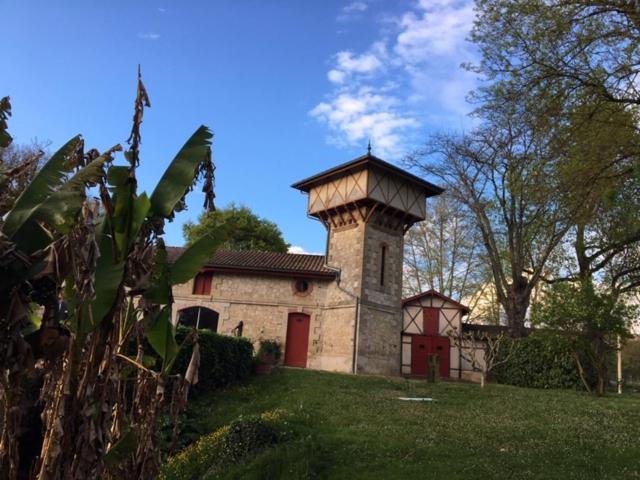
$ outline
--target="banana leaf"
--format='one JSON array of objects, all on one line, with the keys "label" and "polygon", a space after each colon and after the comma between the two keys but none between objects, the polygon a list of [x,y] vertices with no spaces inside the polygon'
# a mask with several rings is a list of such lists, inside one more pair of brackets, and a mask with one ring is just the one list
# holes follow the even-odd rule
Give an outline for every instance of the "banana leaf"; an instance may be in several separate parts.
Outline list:
[{"label": "banana leaf", "polygon": [[37,174],[17,199],[11,211],[7,214],[2,231],[10,239],[27,222],[42,203],[64,182],[66,175],[72,168],[68,161],[73,152],[79,147],[83,137],[79,135],[69,141],[55,153]]},{"label": "banana leaf", "polygon": [[169,372],[178,353],[180,348],[176,342],[174,328],[170,320],[171,306],[167,305],[160,310],[151,320],[145,330],[145,334],[149,343],[156,352],[163,360],[162,372],[165,373]]},{"label": "banana leaf", "polygon": [[97,158],[80,170],[53,193],[33,211],[31,217],[19,229],[14,235],[14,240],[20,244],[27,253],[46,247],[46,237],[42,237],[38,243],[32,234],[35,222],[41,222],[46,225],[54,228],[63,234],[67,234],[77,221],[78,215],[86,198],[86,189],[88,184],[95,183],[104,173],[102,169],[103,164],[110,158],[107,154]]},{"label": "banana leaf", "polygon": [[199,239],[183,252],[171,266],[170,284],[175,285],[185,283],[194,277],[205,264],[212,258],[214,253],[217,249],[225,240],[225,235],[221,229],[211,234],[207,234]]},{"label": "banana leaf", "polygon": [[172,218],[174,209],[194,183],[200,164],[207,159],[213,135],[207,127],[203,125],[197,129],[174,158],[157,185],[151,196],[151,212],[153,216],[159,216],[165,218]]}]

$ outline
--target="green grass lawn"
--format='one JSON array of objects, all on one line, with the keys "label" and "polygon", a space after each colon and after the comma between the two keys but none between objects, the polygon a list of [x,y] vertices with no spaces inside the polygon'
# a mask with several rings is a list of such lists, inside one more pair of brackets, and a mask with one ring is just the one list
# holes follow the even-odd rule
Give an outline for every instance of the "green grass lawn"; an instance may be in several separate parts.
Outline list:
[{"label": "green grass lawn", "polygon": [[[307,478],[354,479],[551,479],[617,479],[640,478],[640,395],[628,395],[597,398],[571,391],[526,389],[500,385],[490,385],[482,391],[477,385],[443,382],[431,385],[419,380],[345,375],[305,370],[279,369],[269,376],[255,377],[245,384],[195,399],[190,408],[202,431],[214,431],[240,415],[259,414],[272,409],[284,409],[288,412],[285,428],[291,432],[290,439],[251,458],[228,473],[225,478],[303,479]],[[402,396],[435,398],[435,402],[409,402],[397,400]]]}]

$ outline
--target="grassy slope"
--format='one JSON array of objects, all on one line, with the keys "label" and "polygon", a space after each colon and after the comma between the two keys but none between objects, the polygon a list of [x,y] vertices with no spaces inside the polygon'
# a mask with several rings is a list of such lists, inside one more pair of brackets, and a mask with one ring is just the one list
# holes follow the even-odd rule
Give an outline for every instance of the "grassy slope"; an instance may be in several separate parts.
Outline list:
[{"label": "grassy slope", "polygon": [[[202,428],[212,431],[242,414],[260,413],[280,407],[292,413],[287,423],[294,434],[293,439],[265,452],[230,473],[229,478],[295,478],[368,479],[423,478],[471,479],[510,478],[617,479],[640,478],[640,396],[594,398],[578,392],[533,390],[492,384],[483,391],[476,385],[445,383],[430,385],[418,380],[343,375],[320,372],[287,369],[274,371],[271,376],[254,378],[247,384],[199,399],[191,406],[199,412]],[[437,402],[402,402],[398,396],[432,396]]]}]

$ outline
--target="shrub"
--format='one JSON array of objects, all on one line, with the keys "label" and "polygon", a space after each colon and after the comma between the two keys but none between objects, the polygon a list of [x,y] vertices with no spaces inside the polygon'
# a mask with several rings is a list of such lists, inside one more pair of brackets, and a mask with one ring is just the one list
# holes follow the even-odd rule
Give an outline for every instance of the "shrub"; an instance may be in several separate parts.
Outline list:
[{"label": "shrub", "polygon": [[279,442],[284,437],[278,425],[282,417],[283,411],[266,412],[259,416],[241,416],[229,424],[202,438],[177,455],[170,457],[162,467],[160,478],[164,480],[187,480],[200,478],[206,475],[214,478],[224,469],[239,462],[245,458]]},{"label": "shrub", "polygon": [[[194,387],[194,392],[208,391],[220,388],[244,379],[250,375],[252,363],[253,345],[248,339],[221,335],[207,330],[199,330],[198,334],[200,346],[200,368],[198,373],[199,381]],[[185,372],[191,357],[192,348],[189,340],[180,353],[173,368],[175,372]],[[192,329],[184,327],[178,327],[176,337],[179,344],[184,340]]]},{"label": "shrub", "polygon": [[274,365],[278,363],[281,357],[281,346],[277,341],[273,340],[260,340],[260,345],[258,351],[256,355],[256,359],[261,362],[269,363]]},{"label": "shrub", "polygon": [[[494,378],[500,383],[532,388],[555,388],[584,389],[569,340],[561,335],[548,332],[539,331],[531,334],[527,337],[515,339],[510,339],[501,346],[499,356],[507,354],[509,347],[509,342],[518,342],[517,348],[515,348],[509,361],[496,367],[493,371]],[[585,371],[585,377],[592,386],[596,383],[596,376],[594,371]]]}]

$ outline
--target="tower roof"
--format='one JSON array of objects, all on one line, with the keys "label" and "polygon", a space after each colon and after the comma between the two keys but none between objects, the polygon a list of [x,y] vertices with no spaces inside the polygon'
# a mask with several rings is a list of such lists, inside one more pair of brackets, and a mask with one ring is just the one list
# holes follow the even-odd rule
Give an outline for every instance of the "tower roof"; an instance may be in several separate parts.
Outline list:
[{"label": "tower roof", "polygon": [[314,187],[351,173],[371,167],[391,174],[417,186],[424,191],[426,197],[438,195],[444,192],[444,189],[383,160],[369,153],[352,160],[302,180],[291,185],[294,188],[307,193]]}]

